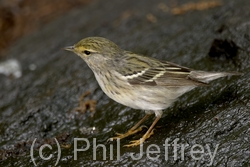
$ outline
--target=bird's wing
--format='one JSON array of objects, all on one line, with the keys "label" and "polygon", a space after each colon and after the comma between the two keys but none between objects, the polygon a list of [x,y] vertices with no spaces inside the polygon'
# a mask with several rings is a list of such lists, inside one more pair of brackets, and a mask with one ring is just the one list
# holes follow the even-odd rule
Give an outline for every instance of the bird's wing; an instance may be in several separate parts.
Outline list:
[{"label": "bird's wing", "polygon": [[[188,68],[177,65],[176,64],[164,61],[159,61],[159,60],[148,57],[146,57],[137,55],[135,56],[127,56],[120,60],[120,68],[115,70],[119,73],[124,76],[123,77],[127,79],[128,82],[132,85],[137,85],[160,86],[167,86],[171,87],[186,86],[204,86],[208,84],[195,80],[189,77],[191,70]],[[130,55],[132,54],[131,52]]]}]

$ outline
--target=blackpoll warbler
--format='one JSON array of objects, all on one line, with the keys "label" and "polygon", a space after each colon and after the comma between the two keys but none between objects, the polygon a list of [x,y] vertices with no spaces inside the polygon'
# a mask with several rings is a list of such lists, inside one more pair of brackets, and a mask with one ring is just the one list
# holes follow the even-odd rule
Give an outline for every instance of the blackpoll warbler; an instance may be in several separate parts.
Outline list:
[{"label": "blackpoll warbler", "polygon": [[90,37],[82,40],[73,46],[66,47],[65,50],[71,51],[75,53],[83,59],[93,71],[97,81],[102,89],[109,97],[117,102],[129,107],[146,111],[146,115],[134,126],[125,134],[117,134],[118,136],[111,139],[123,138],[136,133],[143,128],[139,126],[153,113],[155,113],[156,118],[148,130],[140,140],[135,140],[127,147],[139,145],[142,141],[143,142],[153,134],[153,128],[162,115],[162,110],[168,108],[180,96],[198,86],[206,86],[209,81],[222,77],[230,75],[238,75],[241,73],[233,72],[212,72],[198,71],[183,67],[176,64],[147,57],[120,49],[116,44],[107,39],[100,37]]}]

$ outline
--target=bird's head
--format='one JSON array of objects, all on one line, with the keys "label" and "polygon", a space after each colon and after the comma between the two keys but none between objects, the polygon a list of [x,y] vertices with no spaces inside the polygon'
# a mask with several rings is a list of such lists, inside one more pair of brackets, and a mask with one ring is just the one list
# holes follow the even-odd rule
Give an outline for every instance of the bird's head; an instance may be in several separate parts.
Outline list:
[{"label": "bird's head", "polygon": [[110,58],[122,52],[122,51],[116,44],[109,40],[102,37],[90,37],[83,39],[74,45],[73,46],[65,47],[64,49],[75,53],[85,60],[89,59],[104,58]]}]

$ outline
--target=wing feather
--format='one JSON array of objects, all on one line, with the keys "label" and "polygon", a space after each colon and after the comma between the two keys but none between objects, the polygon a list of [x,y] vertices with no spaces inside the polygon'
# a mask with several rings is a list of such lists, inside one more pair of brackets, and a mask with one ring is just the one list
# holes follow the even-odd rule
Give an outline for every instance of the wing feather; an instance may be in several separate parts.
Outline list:
[{"label": "wing feather", "polygon": [[[207,84],[197,80],[195,80],[189,77],[190,74],[192,70],[188,68],[180,66],[176,64],[165,61],[160,61],[156,59],[148,57],[146,57],[138,55],[131,57],[130,55],[134,53],[130,53],[120,62],[121,66],[121,67],[118,71],[120,74],[124,76],[131,85],[138,85],[161,86],[167,86],[171,87],[186,86],[206,86]],[[129,60],[133,59],[133,61],[129,61]]]}]

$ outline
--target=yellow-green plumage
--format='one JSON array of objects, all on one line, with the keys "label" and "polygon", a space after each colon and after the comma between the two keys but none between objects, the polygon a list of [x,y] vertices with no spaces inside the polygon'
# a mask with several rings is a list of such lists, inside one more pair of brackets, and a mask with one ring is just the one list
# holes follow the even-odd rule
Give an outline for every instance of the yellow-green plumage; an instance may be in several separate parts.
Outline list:
[{"label": "yellow-green plumage", "polygon": [[[237,75],[240,73],[216,72],[211,72],[197,71],[165,61],[158,60],[153,58],[147,57],[127,51],[121,49],[111,41],[101,37],[90,37],[82,40],[73,46],[65,48],[67,50],[72,51],[81,57],[88,65],[92,70],[100,86],[107,96],[108,96],[119,103],[135,109],[148,110],[155,112],[158,121],[162,114],[162,110],[167,108],[180,96],[198,86],[207,86],[209,81],[222,77],[230,75]],[[147,136],[151,132],[152,128],[147,132]]]}]

